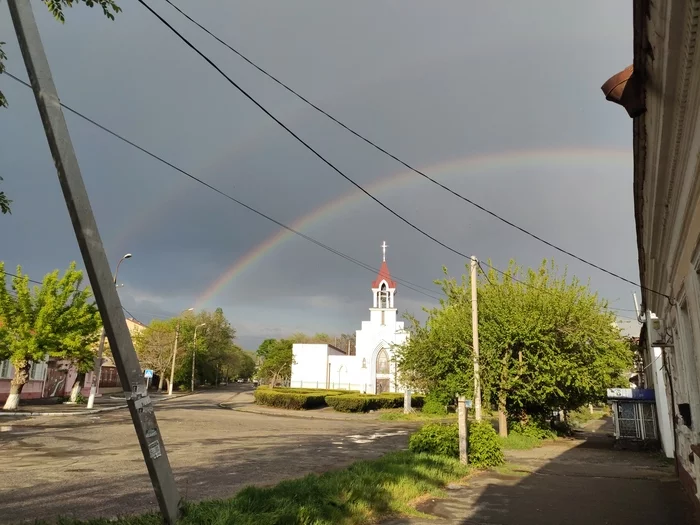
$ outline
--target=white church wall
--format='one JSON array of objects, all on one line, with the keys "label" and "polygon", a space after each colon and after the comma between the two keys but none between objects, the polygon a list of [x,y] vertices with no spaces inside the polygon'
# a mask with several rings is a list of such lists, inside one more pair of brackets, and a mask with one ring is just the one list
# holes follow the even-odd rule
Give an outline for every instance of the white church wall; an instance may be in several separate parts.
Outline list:
[{"label": "white church wall", "polygon": [[[319,383],[319,388],[325,388],[325,384],[327,380],[327,364],[329,351],[334,351],[325,344],[293,344],[293,351],[294,360],[292,366],[292,372],[290,382],[292,387],[316,388],[315,384]],[[308,382],[308,385],[301,385]]]},{"label": "white church wall", "polygon": [[368,377],[366,373],[367,369],[362,369],[362,358],[358,356],[344,356],[329,356],[329,361],[331,365],[330,382],[330,388],[334,389],[353,390],[363,392],[368,391]]}]

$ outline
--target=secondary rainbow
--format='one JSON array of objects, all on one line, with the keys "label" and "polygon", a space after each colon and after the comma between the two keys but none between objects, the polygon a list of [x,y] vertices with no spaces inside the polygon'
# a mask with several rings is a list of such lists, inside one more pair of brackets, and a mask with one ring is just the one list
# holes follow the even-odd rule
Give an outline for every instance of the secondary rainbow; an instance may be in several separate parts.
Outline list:
[{"label": "secondary rainbow", "polygon": [[[632,160],[631,151],[619,149],[572,148],[529,150],[514,150],[482,155],[471,156],[429,166],[420,170],[439,181],[459,175],[463,176],[479,174],[490,171],[528,167],[542,167],[560,163],[567,167],[584,165],[610,168],[618,166],[622,169],[630,168]],[[210,285],[197,299],[195,303],[196,308],[200,308],[217,295],[229,284],[259,260],[287,241],[297,236],[292,232],[283,229],[277,233],[270,236],[237,260]],[[334,199],[294,221],[289,226],[298,231],[308,230],[316,224],[346,212],[351,207],[364,201],[371,203],[367,196],[357,190],[353,190]],[[378,197],[388,191],[423,184],[431,183],[412,171],[406,170],[374,182],[364,187],[372,194]]]}]

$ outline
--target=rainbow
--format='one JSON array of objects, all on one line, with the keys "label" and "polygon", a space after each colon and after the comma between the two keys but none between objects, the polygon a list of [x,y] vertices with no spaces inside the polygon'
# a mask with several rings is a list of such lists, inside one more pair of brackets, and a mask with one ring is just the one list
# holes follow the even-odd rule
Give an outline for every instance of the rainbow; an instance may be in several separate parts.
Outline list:
[{"label": "rainbow", "polygon": [[[539,168],[561,163],[563,168],[574,166],[590,166],[595,165],[607,168],[629,168],[632,161],[632,152],[626,149],[562,148],[563,149],[516,150],[472,156],[429,166],[420,170],[428,175],[439,180],[456,176],[481,175],[488,171],[525,168]],[[283,229],[269,237],[238,259],[199,295],[195,303],[196,308],[202,307],[221,292],[224,288],[261,259],[283,244],[296,236],[293,232]],[[289,227],[302,232],[345,212],[354,206],[368,199],[363,193],[355,190],[339,196],[307,214],[297,218]],[[365,186],[370,193],[378,197],[398,188],[404,188],[430,183],[414,172],[407,170],[378,180]]]}]

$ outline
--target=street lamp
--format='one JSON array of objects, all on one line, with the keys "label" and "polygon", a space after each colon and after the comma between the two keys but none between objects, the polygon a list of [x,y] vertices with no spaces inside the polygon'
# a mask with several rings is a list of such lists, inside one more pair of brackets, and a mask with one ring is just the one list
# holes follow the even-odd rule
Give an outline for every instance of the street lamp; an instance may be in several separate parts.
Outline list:
[{"label": "street lamp", "polygon": [[172,395],[173,391],[173,385],[175,369],[177,348],[181,319],[181,315],[187,312],[195,310],[193,308],[189,308],[183,311],[178,317],[173,354],[171,370],[170,381],[168,387],[168,396]]},{"label": "street lamp", "polygon": [[[106,333],[103,325],[100,338],[98,353],[95,363],[91,382],[91,386],[87,406],[88,409],[93,408],[95,395],[96,396],[99,385],[99,381],[101,376],[102,360]],[[120,287],[116,285],[119,268],[121,264],[124,260],[132,257],[132,253],[126,253],[119,261],[116,267],[114,276],[113,277],[113,282],[117,288]]]},{"label": "street lamp", "polygon": [[193,347],[192,364],[191,387],[191,391],[194,392],[195,382],[195,361],[197,346],[196,348],[197,340],[197,329],[200,327],[205,327],[207,323],[202,323],[196,326],[195,325],[194,336]]}]

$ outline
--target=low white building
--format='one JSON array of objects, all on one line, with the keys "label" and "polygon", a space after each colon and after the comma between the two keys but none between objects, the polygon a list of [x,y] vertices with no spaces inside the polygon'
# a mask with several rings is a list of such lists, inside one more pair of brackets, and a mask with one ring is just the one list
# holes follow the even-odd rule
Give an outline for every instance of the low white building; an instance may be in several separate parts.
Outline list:
[{"label": "low white building", "polygon": [[356,331],[356,355],[348,355],[343,351],[328,344],[293,344],[293,361],[290,387],[308,388],[357,390],[366,393],[377,393],[403,391],[397,380],[395,354],[398,347],[406,342],[409,334],[404,328],[404,323],[397,320],[397,310],[395,306],[396,284],[392,279],[386,261],[386,243],[383,243],[383,260],[378,275],[371,285],[372,297],[369,321],[363,321],[361,329]]}]

